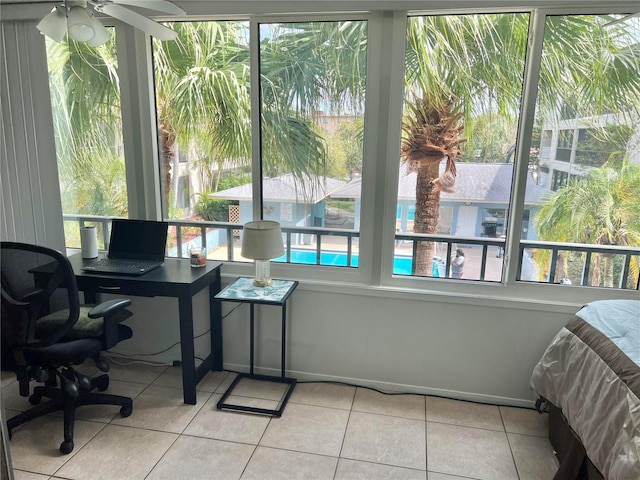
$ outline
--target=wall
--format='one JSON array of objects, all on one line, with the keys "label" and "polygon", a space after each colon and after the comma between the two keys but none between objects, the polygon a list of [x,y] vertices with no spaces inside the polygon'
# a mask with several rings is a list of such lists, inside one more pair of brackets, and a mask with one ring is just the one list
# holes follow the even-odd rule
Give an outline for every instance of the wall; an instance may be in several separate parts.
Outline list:
[{"label": "wall", "polygon": [[0,167],[2,191],[0,199],[0,235],[2,239],[45,243],[62,251],[65,246],[62,222],[48,222],[47,218],[63,218],[59,192],[56,155],[50,108],[41,108],[50,104],[47,64],[38,60],[45,57],[43,36],[33,34],[36,22],[4,22],[0,22],[0,104],[1,108],[0,127]]},{"label": "wall", "polygon": [[[447,302],[427,294],[420,300],[385,296],[380,293],[337,293],[302,284],[291,297],[288,312],[287,373],[297,379],[342,381],[388,390],[429,394],[483,402],[532,407],[534,398],[528,384],[531,372],[552,338],[578,308],[565,306],[554,308],[511,302],[501,302],[488,306],[452,300]],[[177,303],[168,299],[133,299],[134,316],[128,322],[134,330],[134,337],[116,349],[127,354],[159,351],[178,341]],[[256,310],[256,372],[268,374],[280,374],[280,308],[260,305]],[[224,368],[248,372],[249,346],[249,306],[242,305],[223,320],[224,352]],[[193,300],[196,313],[195,336],[206,331],[208,308],[205,295],[201,293]],[[165,354],[151,358],[170,362],[180,359],[178,346]],[[205,337],[195,345],[197,356],[206,355],[209,345]],[[228,302],[223,304],[223,315],[239,304]]]}]

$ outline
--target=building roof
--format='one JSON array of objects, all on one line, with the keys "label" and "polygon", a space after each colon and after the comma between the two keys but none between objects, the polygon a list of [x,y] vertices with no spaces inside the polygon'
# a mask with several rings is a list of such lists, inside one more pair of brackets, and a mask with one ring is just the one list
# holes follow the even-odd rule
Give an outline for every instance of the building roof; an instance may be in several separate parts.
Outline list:
[{"label": "building roof", "polygon": [[[456,164],[457,175],[453,193],[441,192],[441,200],[446,201],[483,203],[509,203],[510,197],[513,168],[513,163],[467,163],[461,162]],[[407,173],[406,166],[402,162],[398,184],[398,199],[415,201],[416,173]],[[528,176],[525,204],[537,204],[543,202],[549,190],[535,184],[532,178]],[[332,198],[361,198],[361,178],[357,178],[331,194]],[[445,161],[440,164],[441,174],[444,170]]]},{"label": "building roof", "polygon": [[[262,183],[264,201],[272,202],[317,204],[339,188],[345,186],[346,182],[328,177],[307,176],[307,178],[304,182],[305,188],[303,189],[299,187],[300,181],[296,181],[294,174],[287,174],[276,177],[264,179]],[[227,200],[251,200],[252,196],[252,186],[251,183],[209,194],[207,198]]]}]

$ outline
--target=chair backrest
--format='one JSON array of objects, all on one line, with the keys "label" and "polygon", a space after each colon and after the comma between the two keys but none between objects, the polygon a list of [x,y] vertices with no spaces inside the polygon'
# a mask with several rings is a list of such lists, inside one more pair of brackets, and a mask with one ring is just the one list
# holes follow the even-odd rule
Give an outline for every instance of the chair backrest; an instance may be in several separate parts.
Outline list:
[{"label": "chair backrest", "polygon": [[[45,347],[57,342],[67,334],[78,320],[80,309],[77,285],[72,266],[66,256],[54,249],[31,244],[14,242],[0,242],[0,258],[2,305],[2,326],[3,344],[14,349],[25,347]],[[38,319],[45,315],[59,311],[64,313],[66,319],[55,331],[47,333],[45,338],[36,338],[36,324]]]}]

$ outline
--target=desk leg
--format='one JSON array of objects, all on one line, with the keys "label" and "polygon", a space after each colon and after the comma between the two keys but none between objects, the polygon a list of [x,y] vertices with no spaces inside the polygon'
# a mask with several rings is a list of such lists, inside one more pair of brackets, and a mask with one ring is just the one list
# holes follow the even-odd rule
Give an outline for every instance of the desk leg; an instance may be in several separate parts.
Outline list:
[{"label": "desk leg", "polygon": [[252,302],[250,305],[250,375],[254,375],[254,324],[255,326],[254,319],[254,305]]},{"label": "desk leg", "polygon": [[218,273],[217,279],[209,286],[210,323],[210,338],[212,361],[211,369],[219,371],[223,370],[223,349],[222,326],[222,314],[221,301],[216,300],[215,296],[221,289],[221,280]]},{"label": "desk leg", "polygon": [[286,350],[286,301],[282,306],[282,319],[281,317],[282,325],[282,336],[281,343],[282,341],[281,354],[281,378],[285,379],[285,372]]},{"label": "desk leg", "polygon": [[189,295],[181,295],[179,298],[179,311],[180,331],[181,353],[184,404],[196,404],[196,381],[195,358],[193,324],[193,312],[192,297]]},{"label": "desk leg", "polygon": [[97,296],[96,292],[92,291],[85,291],[83,292],[84,296],[84,303],[93,305],[98,303],[97,298]]}]

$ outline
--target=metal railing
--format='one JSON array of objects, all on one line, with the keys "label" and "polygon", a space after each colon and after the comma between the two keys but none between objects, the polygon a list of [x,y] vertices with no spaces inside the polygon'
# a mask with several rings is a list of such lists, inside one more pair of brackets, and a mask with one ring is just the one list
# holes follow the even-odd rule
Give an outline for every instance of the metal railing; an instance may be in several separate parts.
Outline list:
[{"label": "metal railing", "polygon": [[[559,266],[569,258],[574,262],[578,259],[581,263],[578,267],[579,275],[572,275],[578,281],[570,283],[588,287],[590,283],[590,276],[598,255],[616,257],[615,283],[611,288],[628,289],[639,289],[640,275],[637,268],[640,263],[640,248],[613,246],[601,246],[524,240],[519,243],[517,275],[515,279],[544,283],[565,283],[565,278],[558,278]],[[239,241],[238,234],[243,228],[242,224],[223,222],[197,222],[185,220],[169,220],[170,232],[168,243],[169,256],[181,258],[187,257],[189,245],[196,244],[216,253],[214,258],[223,261],[239,261]],[[476,280],[493,282],[500,281],[501,276],[489,271],[490,250],[498,252],[496,257],[501,257],[505,246],[505,238],[461,237],[446,235],[396,233],[396,255],[400,244],[411,261],[411,275],[416,275],[416,255],[419,242],[433,242],[443,254],[444,271],[438,276],[449,279],[452,255],[459,246],[479,247],[479,271]],[[312,227],[283,227],[286,263],[301,263],[292,259],[292,251],[301,250],[314,252],[315,262],[306,260],[302,263],[322,266],[322,253],[338,252],[346,258],[345,268],[355,268],[358,250],[359,232],[354,230],[335,229]],[[99,231],[101,248],[108,249],[109,225],[112,217],[64,214],[64,221],[69,233],[86,225],[96,225]],[[536,252],[536,264],[545,270],[534,279],[521,278],[526,248]],[[68,247],[79,247],[79,234],[77,244]]]}]

